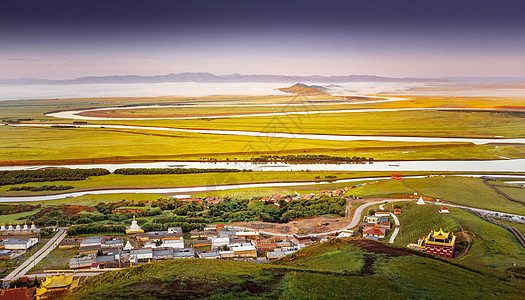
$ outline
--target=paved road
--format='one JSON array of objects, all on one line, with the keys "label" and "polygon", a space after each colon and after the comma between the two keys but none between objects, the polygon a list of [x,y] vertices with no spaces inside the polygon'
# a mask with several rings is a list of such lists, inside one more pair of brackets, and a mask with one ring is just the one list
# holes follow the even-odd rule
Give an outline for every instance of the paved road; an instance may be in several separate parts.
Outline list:
[{"label": "paved road", "polygon": [[391,212],[390,214],[391,216],[394,220],[395,224],[395,228],[393,233],[389,240],[389,243],[393,243],[398,234],[400,230],[400,224],[399,220],[395,214]]},{"label": "paved road", "polygon": [[17,279],[24,276],[28,272],[35,266],[56,247],[63,239],[66,235],[66,230],[61,230],[56,233],[54,237],[49,240],[44,246],[29,258],[17,268],[8,275],[2,280],[5,282],[9,282]]},{"label": "paved road", "polygon": [[430,201],[425,201],[425,203],[439,205],[454,207],[469,210],[478,212],[486,214],[496,215],[505,215],[513,217],[521,218],[525,218],[525,216],[521,215],[508,213],[497,211],[487,210],[485,209],[475,208],[467,206],[454,204],[438,202]]}]

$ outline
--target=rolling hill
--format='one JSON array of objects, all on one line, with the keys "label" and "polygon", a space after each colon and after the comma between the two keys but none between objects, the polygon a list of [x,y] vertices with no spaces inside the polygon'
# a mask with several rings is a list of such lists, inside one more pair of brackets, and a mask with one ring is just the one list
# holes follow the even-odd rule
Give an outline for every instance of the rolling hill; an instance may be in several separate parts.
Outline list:
[{"label": "rolling hill", "polygon": [[461,263],[401,247],[394,247],[377,242],[361,239],[337,239],[308,247],[278,261],[266,264],[257,264],[248,262],[194,259],[186,260],[172,260],[141,265],[114,272],[109,272],[89,279],[67,296],[71,299],[258,299],[375,299],[380,296],[390,299],[482,299],[486,298],[517,299],[525,297],[525,291],[521,288],[525,282],[525,277],[516,274],[484,269],[477,269]]},{"label": "rolling hill", "polygon": [[318,86],[311,86],[301,83],[296,83],[296,84],[290,87],[286,88],[279,88],[280,91],[296,95],[304,95],[308,96],[313,95],[329,95],[325,90],[324,92],[325,88]]}]

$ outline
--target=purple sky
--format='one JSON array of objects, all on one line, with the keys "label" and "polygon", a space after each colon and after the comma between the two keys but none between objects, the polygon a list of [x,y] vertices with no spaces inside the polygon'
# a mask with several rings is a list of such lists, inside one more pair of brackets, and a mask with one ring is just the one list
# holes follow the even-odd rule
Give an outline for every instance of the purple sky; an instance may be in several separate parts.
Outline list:
[{"label": "purple sky", "polygon": [[335,1],[123,1],[116,0],[63,1],[3,1],[0,5],[0,78],[31,77],[57,79],[93,75],[135,74],[148,75],[198,71],[219,74],[229,73],[307,75],[312,74],[331,75],[368,74],[387,76],[433,77],[440,76],[525,76],[525,1],[462,0],[418,1],[401,0]]}]

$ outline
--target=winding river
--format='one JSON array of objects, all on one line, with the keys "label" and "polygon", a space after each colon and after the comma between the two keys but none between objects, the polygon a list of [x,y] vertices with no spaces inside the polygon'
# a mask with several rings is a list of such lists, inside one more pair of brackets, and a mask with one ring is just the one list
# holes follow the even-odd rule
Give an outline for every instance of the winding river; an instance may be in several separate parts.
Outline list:
[{"label": "winding river", "polygon": [[[323,114],[346,113],[359,113],[382,112],[415,111],[434,111],[438,110],[443,111],[467,111],[465,110],[477,111],[484,110],[489,111],[493,111],[493,109],[468,108],[438,108],[414,108],[370,109],[350,109],[328,110],[315,110],[297,111],[279,112],[257,113],[250,113],[231,115],[217,115],[197,116],[175,117],[95,117],[79,115],[81,113],[94,111],[98,111],[122,109],[145,108],[157,108],[180,107],[184,106],[140,106],[135,107],[101,108],[70,111],[65,111],[48,113],[45,115],[65,119],[88,120],[169,120],[209,119],[230,118],[259,117],[297,115],[312,115]],[[274,104],[266,106],[277,106],[280,104]],[[299,104],[304,107],[308,104]],[[372,103],[370,102],[360,102],[363,103]],[[289,107],[294,105],[285,105]],[[189,107],[197,107],[195,106],[186,106]],[[356,105],[360,103],[352,103]],[[233,107],[237,105],[229,105]],[[251,105],[254,106],[261,106],[259,105]]]}]

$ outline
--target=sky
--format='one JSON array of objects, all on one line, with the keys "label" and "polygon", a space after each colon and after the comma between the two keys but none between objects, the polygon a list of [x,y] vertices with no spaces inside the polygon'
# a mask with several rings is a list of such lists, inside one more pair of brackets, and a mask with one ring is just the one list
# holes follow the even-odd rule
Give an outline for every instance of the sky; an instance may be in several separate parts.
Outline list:
[{"label": "sky", "polygon": [[525,77],[525,0],[451,0],[429,1],[419,0],[313,1],[309,0],[223,1],[131,1],[112,0],[66,1],[58,0],[36,1],[20,0],[0,2],[0,79],[21,78],[67,79],[85,76],[121,75],[151,75],[186,72],[207,72],[218,74],[348,75],[357,74],[404,77],[489,76]]}]

